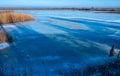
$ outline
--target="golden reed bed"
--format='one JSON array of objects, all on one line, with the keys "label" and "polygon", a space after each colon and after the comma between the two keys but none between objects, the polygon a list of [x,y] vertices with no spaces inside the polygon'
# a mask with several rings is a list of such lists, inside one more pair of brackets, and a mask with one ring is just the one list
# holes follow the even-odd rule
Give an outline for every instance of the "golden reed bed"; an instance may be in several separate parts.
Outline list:
[{"label": "golden reed bed", "polygon": [[27,21],[34,20],[33,16],[27,14],[17,13],[12,12],[8,11],[4,11],[6,12],[0,12],[0,24],[7,24],[11,23],[22,22]]},{"label": "golden reed bed", "polygon": [[7,38],[7,34],[6,34],[4,29],[1,27],[4,26],[4,24],[8,24],[12,23],[21,22],[34,20],[33,16],[26,14],[19,13],[15,13],[10,11],[2,11],[4,12],[0,12],[0,43],[8,42],[10,40]]}]

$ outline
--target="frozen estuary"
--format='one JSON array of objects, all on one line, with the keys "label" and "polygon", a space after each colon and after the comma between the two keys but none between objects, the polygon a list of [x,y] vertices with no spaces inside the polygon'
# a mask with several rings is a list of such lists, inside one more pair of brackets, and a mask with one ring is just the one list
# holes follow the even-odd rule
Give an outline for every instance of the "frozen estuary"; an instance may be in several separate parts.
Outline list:
[{"label": "frozen estuary", "polygon": [[22,23],[8,24],[4,26],[3,27],[10,36],[12,37],[13,41],[12,43],[8,43],[0,44],[0,50],[3,47],[8,46],[10,48],[5,51],[0,52],[0,56],[1,68],[4,68],[3,71],[7,75],[15,73],[15,75],[21,74],[19,75],[22,75],[25,71],[28,76],[32,73],[32,75],[38,76],[55,75],[54,72],[57,70],[63,69],[82,68],[81,63],[83,63],[87,61],[90,62],[91,58],[100,58],[108,56],[109,51],[112,45],[115,44],[116,48],[116,49],[120,49],[118,45],[120,41],[120,15],[118,14],[95,13],[88,11],[89,12],[81,11],[34,11],[30,10],[32,11],[15,11],[24,13],[31,14],[35,17],[35,21],[27,22]]}]

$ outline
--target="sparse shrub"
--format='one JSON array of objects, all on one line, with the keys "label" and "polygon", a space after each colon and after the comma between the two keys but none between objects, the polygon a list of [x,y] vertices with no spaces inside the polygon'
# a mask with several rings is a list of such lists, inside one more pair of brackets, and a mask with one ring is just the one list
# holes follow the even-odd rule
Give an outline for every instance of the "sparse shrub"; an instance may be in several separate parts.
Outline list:
[{"label": "sparse shrub", "polygon": [[114,52],[115,46],[113,45],[110,51],[109,56],[110,57],[114,55]]}]

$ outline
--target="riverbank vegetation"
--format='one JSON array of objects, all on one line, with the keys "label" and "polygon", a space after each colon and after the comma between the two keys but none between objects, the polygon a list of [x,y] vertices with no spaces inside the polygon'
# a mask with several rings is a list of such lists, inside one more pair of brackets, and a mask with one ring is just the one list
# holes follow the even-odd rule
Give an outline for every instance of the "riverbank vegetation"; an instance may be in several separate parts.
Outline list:
[{"label": "riverbank vegetation", "polygon": [[27,21],[34,20],[33,16],[26,14],[19,13],[15,13],[10,11],[2,11],[4,12],[0,12],[0,24],[7,24],[11,23],[22,22]]}]

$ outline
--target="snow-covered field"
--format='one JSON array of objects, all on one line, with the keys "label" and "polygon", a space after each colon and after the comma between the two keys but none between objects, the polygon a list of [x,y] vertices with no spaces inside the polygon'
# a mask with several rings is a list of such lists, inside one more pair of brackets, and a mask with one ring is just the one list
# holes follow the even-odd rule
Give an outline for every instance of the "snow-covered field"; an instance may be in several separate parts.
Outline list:
[{"label": "snow-covered field", "polygon": [[[120,37],[120,14],[92,13],[94,12],[86,11],[49,11],[34,11],[30,10],[32,11],[14,11],[16,12],[20,12],[24,13],[31,14],[35,17],[35,21],[21,23],[9,24],[3,26],[7,33],[13,38],[13,42],[9,44],[9,50],[0,53],[0,56],[1,68],[3,68],[3,73],[5,73],[5,75],[13,74],[18,75],[27,74],[28,76],[32,75],[36,76],[40,76],[55,75],[56,70],[61,70],[77,68],[83,68],[82,65],[84,64],[89,65],[85,63],[87,62],[86,61],[90,63],[91,62],[99,60],[107,57],[112,45],[114,44],[117,50],[116,51],[119,49]],[[0,48],[2,48],[2,44],[0,44]],[[8,46],[8,44],[5,44],[7,43],[3,44]]]}]

